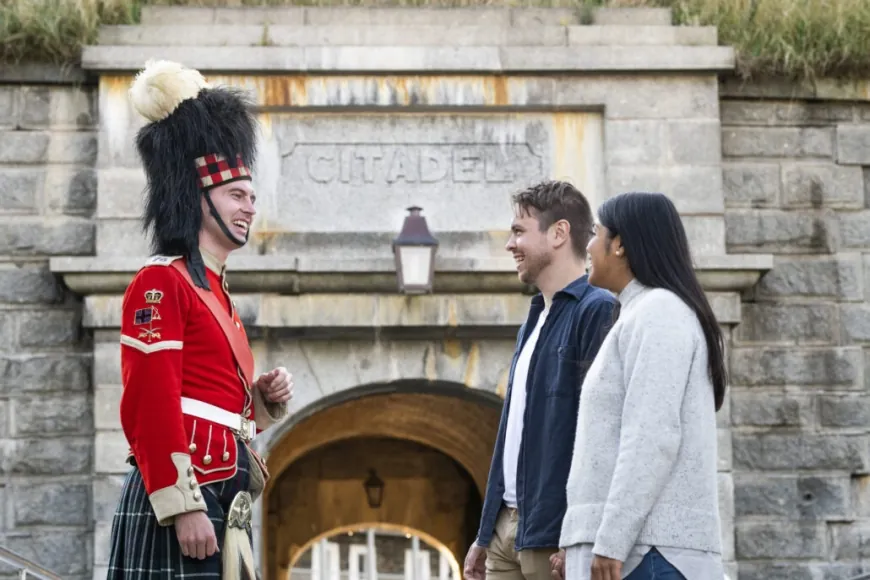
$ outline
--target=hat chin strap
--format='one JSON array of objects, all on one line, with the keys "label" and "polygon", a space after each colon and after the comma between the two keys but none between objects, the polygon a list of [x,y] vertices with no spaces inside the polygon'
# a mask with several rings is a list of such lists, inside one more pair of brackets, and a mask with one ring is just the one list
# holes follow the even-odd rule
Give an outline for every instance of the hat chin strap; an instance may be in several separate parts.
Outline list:
[{"label": "hat chin strap", "polygon": [[207,202],[211,214],[215,219],[223,232],[231,242],[240,247],[244,246],[248,242],[249,231],[243,240],[238,239],[231,233],[219,214],[211,199],[208,190],[203,193]]}]

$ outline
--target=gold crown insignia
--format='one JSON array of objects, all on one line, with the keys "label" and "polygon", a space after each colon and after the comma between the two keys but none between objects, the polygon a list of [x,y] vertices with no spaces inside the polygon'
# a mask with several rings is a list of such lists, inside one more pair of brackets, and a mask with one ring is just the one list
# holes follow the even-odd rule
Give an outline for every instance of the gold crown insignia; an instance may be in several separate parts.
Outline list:
[{"label": "gold crown insignia", "polygon": [[145,292],[145,297],[146,303],[151,304],[159,304],[164,294],[161,290],[153,289]]}]

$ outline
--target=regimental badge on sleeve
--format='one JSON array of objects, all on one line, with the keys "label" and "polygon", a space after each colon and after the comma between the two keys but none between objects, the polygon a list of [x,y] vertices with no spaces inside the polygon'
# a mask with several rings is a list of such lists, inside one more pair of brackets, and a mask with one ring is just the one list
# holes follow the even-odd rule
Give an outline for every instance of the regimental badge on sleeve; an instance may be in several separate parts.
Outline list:
[{"label": "regimental badge on sleeve", "polygon": [[149,307],[136,310],[134,316],[134,324],[139,325],[150,324],[153,318],[152,308]]}]

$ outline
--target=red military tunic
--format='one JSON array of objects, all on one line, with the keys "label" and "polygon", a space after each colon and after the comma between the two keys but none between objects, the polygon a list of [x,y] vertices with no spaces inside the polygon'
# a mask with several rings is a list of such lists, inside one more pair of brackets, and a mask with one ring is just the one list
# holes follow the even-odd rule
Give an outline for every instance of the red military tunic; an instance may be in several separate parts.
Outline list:
[{"label": "red military tunic", "polygon": [[[264,429],[286,412],[286,405],[265,405],[259,392],[244,379],[226,335],[212,313],[183,276],[171,264],[176,258],[157,257],[138,272],[125,292],[121,328],[121,364],[123,391],[120,408],[123,431],[131,448],[130,452],[140,470],[153,508],[161,524],[170,524],[175,514],[206,509],[199,486],[232,478],[237,473],[237,435],[227,426],[182,412],[182,398],[193,399],[257,421],[257,431]],[[229,315],[247,348],[247,335],[228,292],[222,268],[203,252],[208,267],[206,271],[211,291]]]}]

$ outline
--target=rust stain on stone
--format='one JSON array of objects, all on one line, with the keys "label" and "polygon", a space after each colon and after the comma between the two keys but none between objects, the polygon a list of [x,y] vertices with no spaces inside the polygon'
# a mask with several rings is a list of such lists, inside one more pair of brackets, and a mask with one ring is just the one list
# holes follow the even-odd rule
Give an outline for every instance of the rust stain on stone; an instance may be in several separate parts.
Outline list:
[{"label": "rust stain on stone", "polygon": [[452,359],[456,359],[460,357],[462,353],[462,347],[460,341],[451,339],[449,339],[444,341],[443,346],[445,355]]},{"label": "rust stain on stone", "polygon": [[503,399],[505,398],[506,394],[507,385],[509,376],[509,369],[505,369],[502,373],[500,378],[496,387],[496,393]]},{"label": "rust stain on stone", "polygon": [[554,171],[556,179],[569,179],[579,177],[575,174],[583,167],[585,128],[584,117],[575,113],[554,113],[552,117],[554,141],[553,153],[554,157]]},{"label": "rust stain on stone", "polygon": [[509,92],[506,77],[501,76],[481,78],[485,85],[486,104],[496,106],[507,106],[509,103]]},{"label": "rust stain on stone", "polygon": [[476,386],[478,377],[478,371],[480,359],[480,353],[479,344],[475,342],[472,344],[468,354],[465,371],[463,379],[463,383],[467,386],[471,387]]}]

